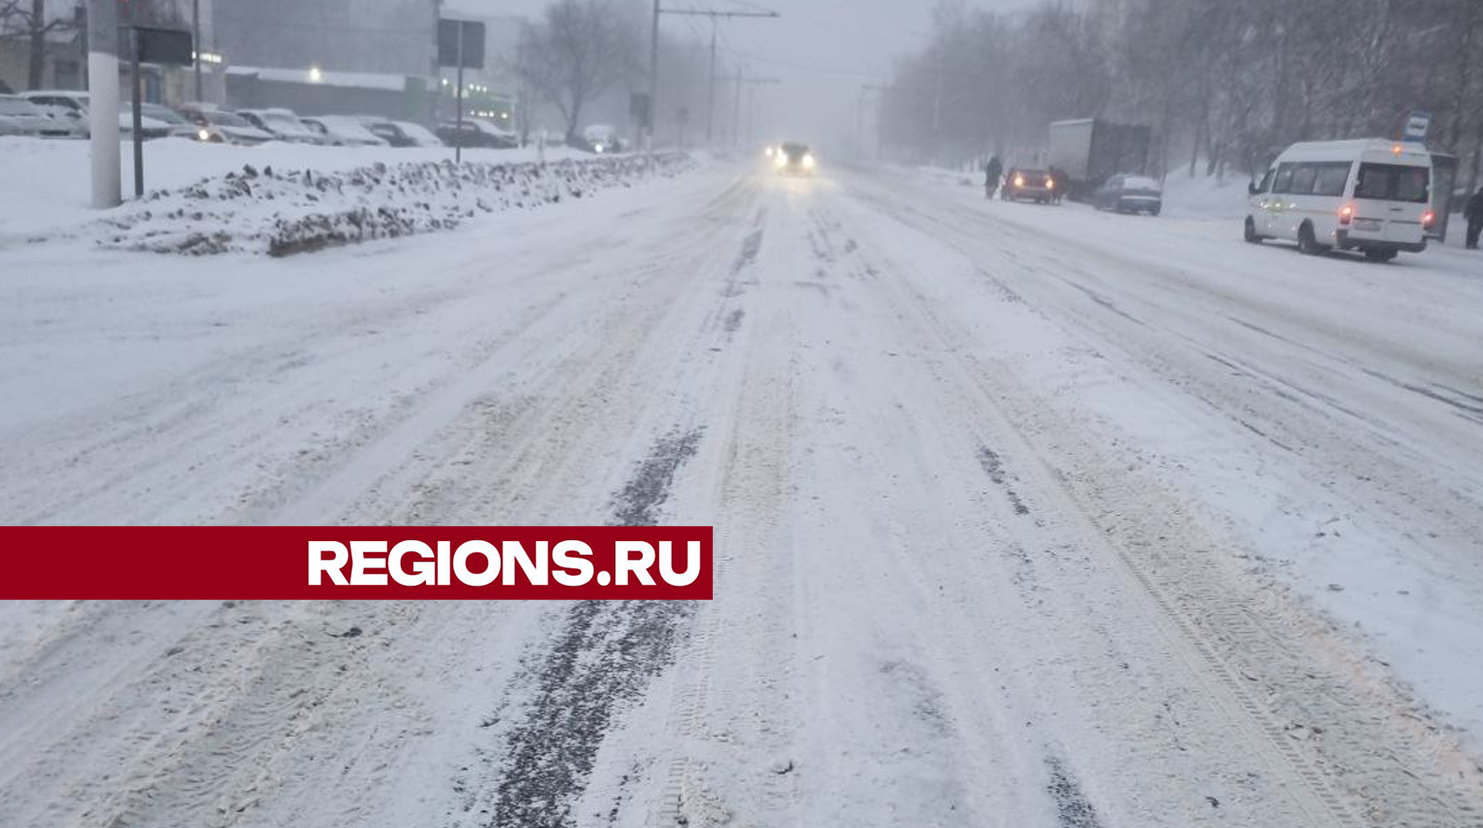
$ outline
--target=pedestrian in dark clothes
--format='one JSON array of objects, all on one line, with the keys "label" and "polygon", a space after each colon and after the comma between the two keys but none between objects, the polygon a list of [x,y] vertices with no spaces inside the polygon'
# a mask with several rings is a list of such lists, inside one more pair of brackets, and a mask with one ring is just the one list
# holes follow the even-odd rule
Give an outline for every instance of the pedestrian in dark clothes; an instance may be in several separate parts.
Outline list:
[{"label": "pedestrian in dark clothes", "polygon": [[1471,197],[1465,207],[1464,214],[1467,222],[1466,245],[1467,249],[1477,249],[1480,235],[1483,231],[1483,186]]}]

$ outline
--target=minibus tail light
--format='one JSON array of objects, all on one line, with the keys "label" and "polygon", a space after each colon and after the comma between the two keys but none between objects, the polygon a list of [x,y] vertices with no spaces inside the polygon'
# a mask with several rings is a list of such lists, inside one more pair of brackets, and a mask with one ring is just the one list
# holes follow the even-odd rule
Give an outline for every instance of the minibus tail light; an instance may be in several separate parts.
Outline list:
[{"label": "minibus tail light", "polygon": [[1352,204],[1346,204],[1339,209],[1339,223],[1342,225],[1349,225],[1353,217],[1354,208]]}]

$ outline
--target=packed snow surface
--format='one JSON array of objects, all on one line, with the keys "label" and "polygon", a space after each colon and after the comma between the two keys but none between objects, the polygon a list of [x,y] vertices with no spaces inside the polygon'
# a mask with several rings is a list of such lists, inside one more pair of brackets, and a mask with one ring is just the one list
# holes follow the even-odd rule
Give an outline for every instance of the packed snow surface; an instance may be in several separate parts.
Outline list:
[{"label": "packed snow surface", "polygon": [[[24,239],[83,209],[37,195],[42,221],[5,198],[0,283],[0,519],[9,523],[498,524],[684,523],[716,526],[716,600],[702,604],[542,603],[19,603],[0,606],[0,825],[95,826],[966,826],[1459,826],[1483,825],[1483,346],[1483,260],[1444,246],[1385,265],[1241,243],[1238,223],[1197,205],[1159,219],[990,201],[952,175],[831,166],[798,179],[722,162],[534,210],[475,215],[452,232],[376,241],[279,259],[233,251],[202,259]],[[327,152],[324,163],[271,161],[273,167],[343,174],[387,159]],[[241,169],[241,152],[215,170],[194,169],[167,189]]]}]

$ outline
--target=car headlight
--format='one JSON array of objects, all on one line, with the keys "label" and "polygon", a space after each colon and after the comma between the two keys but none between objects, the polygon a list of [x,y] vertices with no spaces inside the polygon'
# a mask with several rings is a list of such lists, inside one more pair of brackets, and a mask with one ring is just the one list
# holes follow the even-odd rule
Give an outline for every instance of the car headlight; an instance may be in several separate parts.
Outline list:
[{"label": "car headlight", "polygon": [[1017,187],[1023,187],[1025,183],[1023,176],[1016,176],[1014,179],[1014,185]]},{"label": "car headlight", "polygon": [[197,136],[200,141],[209,141],[211,136],[208,130],[204,129],[200,129],[197,133]]},{"label": "car headlight", "polygon": [[788,162],[787,154],[783,152],[778,152],[775,156],[775,166],[780,169],[786,166]]},{"label": "car headlight", "polygon": [[802,163],[805,169],[813,169],[815,166],[815,159],[811,154],[807,154],[802,158]]},{"label": "car headlight", "polygon": [[1045,180],[1045,185],[1047,189],[1054,189],[1055,185],[1054,180],[1048,177]]}]

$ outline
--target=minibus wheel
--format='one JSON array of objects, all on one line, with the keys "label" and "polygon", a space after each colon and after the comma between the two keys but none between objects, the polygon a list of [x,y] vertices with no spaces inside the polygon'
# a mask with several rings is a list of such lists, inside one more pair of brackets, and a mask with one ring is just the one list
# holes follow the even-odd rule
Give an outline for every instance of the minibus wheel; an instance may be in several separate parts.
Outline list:
[{"label": "minibus wheel", "polygon": [[1260,244],[1264,238],[1256,233],[1254,221],[1249,215],[1245,220],[1244,225],[1244,240],[1249,243],[1256,244]]},{"label": "minibus wheel", "polygon": [[1298,237],[1299,251],[1309,255],[1321,255],[1328,249],[1318,243],[1311,223],[1305,222],[1299,228]]}]

